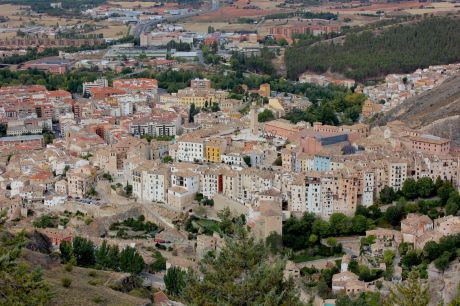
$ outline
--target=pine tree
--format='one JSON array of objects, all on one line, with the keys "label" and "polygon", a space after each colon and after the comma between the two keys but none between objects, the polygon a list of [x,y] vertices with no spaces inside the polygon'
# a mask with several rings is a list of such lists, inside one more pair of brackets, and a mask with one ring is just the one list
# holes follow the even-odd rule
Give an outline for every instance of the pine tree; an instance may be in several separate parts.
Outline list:
[{"label": "pine tree", "polygon": [[43,279],[42,269],[32,269],[27,265],[23,263],[19,264],[16,262],[21,252],[21,248],[25,242],[25,237],[23,233],[11,238],[4,230],[3,226],[6,214],[0,212],[0,234],[4,238],[0,243],[0,305],[5,306],[15,306],[22,305],[33,306],[46,305],[49,301],[51,297],[47,283]]},{"label": "pine tree", "polygon": [[120,267],[121,271],[125,272],[129,272],[135,274],[141,273],[143,269],[145,264],[143,259],[141,255],[137,252],[137,250],[129,246],[127,247],[121,251],[120,256]]},{"label": "pine tree", "polygon": [[181,295],[185,287],[185,272],[180,269],[181,268],[175,267],[171,267],[173,268],[168,269],[164,277],[164,280],[167,292],[171,295],[177,296]]},{"label": "pine tree", "polygon": [[71,242],[67,241],[62,241],[59,247],[61,255],[61,257],[63,262],[69,262],[73,255],[73,250]]},{"label": "pine tree", "polygon": [[247,232],[240,229],[234,237],[227,239],[224,247],[216,258],[206,257],[202,262],[201,271],[204,275],[201,279],[191,274],[187,274],[186,285],[182,298],[192,305],[282,305],[301,305],[293,280],[284,278],[285,261],[278,257],[270,258],[269,252],[263,242],[256,242],[253,238],[249,238]]},{"label": "pine tree", "polygon": [[385,299],[384,305],[389,306],[425,306],[429,304],[430,298],[427,285],[423,285],[420,281],[418,272],[413,271],[409,273],[409,277],[404,283],[396,285],[395,288],[391,289],[389,299]]}]

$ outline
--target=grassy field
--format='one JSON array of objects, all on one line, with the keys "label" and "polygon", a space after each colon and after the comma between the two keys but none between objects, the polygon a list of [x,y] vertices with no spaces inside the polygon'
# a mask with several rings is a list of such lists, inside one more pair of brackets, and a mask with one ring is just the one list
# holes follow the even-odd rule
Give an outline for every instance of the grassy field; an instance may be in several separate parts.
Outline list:
[{"label": "grassy field", "polygon": [[221,231],[219,226],[219,222],[213,220],[203,219],[193,220],[192,225],[197,229],[202,228],[204,233],[210,233],[215,232],[220,233]]},{"label": "grassy field", "polygon": [[[46,255],[41,253],[31,251],[27,249],[23,249],[21,255],[21,261],[32,267],[42,267],[43,271],[43,276],[49,287],[52,298],[46,306],[88,306],[92,305],[123,306],[146,305],[150,301],[146,298],[142,298],[111,289],[110,285],[116,283],[116,281],[128,275],[121,273],[76,267],[73,267],[71,271],[67,271],[62,264]],[[71,280],[71,284],[69,288],[65,288],[61,283],[63,278],[67,278]]]},{"label": "grassy field", "polygon": [[129,28],[128,26],[124,25],[119,25],[109,24],[104,28],[100,29],[89,33],[87,34],[97,34],[102,33],[104,36],[104,38],[119,38],[124,36],[128,34]]},{"label": "grassy field", "polygon": [[[50,305],[62,306],[69,305],[115,305],[119,306],[142,305],[147,304],[147,300],[116,291],[105,285],[116,273],[76,267],[70,272],[65,271],[62,265],[60,265],[44,271],[44,275],[50,286],[53,297]],[[70,288],[63,288],[61,281],[64,277],[72,280]],[[90,276],[90,271],[94,271],[95,276]]]}]

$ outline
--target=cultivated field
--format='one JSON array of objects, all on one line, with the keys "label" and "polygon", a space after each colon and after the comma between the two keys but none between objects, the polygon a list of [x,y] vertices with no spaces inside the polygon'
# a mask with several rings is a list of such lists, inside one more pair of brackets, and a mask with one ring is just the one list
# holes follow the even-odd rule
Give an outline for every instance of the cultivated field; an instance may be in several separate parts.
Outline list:
[{"label": "cultivated field", "polygon": [[415,14],[434,13],[445,13],[459,11],[460,7],[458,3],[443,2],[429,3],[421,3],[417,1],[406,1],[408,2],[392,3],[375,3],[367,6],[357,2],[343,4],[325,5],[317,7],[312,7],[311,10],[316,12],[327,11],[344,15],[370,14],[374,14],[378,11],[382,11],[388,14],[399,12]]}]

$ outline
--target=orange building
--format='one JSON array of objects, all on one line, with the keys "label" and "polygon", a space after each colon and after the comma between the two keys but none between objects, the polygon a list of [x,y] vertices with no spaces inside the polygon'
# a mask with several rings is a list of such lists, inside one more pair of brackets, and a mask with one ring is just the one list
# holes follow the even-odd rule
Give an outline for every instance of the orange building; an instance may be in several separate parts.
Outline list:
[{"label": "orange building", "polygon": [[424,134],[420,136],[411,138],[412,146],[412,150],[425,152],[431,154],[445,154],[449,153],[451,144],[451,140],[441,138],[433,135]]},{"label": "orange building", "polygon": [[158,87],[158,82],[156,79],[142,78],[134,78],[132,79],[118,79],[113,81],[113,87],[118,89],[122,89],[127,91],[130,92],[151,92],[153,93],[157,91]]},{"label": "orange building", "polygon": [[107,87],[93,87],[95,88],[90,88],[88,91],[92,98],[97,99],[104,99],[113,95],[126,94],[127,92],[126,90],[122,89]]}]

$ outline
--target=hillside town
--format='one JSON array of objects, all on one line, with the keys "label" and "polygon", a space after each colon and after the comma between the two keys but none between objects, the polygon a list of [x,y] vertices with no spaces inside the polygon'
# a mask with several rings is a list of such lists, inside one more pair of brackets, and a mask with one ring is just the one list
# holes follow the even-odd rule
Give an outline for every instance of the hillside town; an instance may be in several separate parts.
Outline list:
[{"label": "hillside town", "polygon": [[[301,3],[297,1],[177,1],[171,2],[82,0],[46,3],[19,0],[0,2],[0,8],[11,11],[8,18],[0,13],[0,248],[0,305],[312,305],[316,306],[373,305],[459,305],[460,299],[460,154],[459,117],[460,61],[455,29],[460,23],[459,8],[452,3],[335,2]],[[365,58],[353,46],[359,40],[364,50],[384,48]],[[420,46],[412,41],[398,49],[393,47],[415,36],[426,45]]]}]

